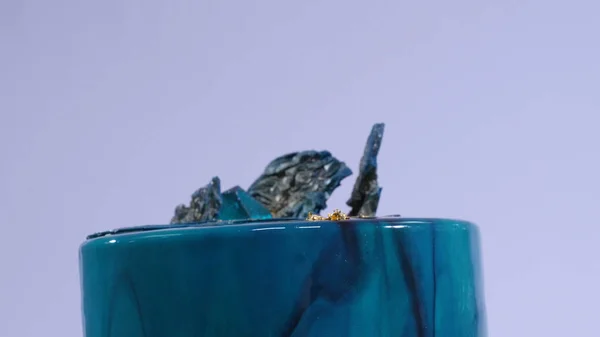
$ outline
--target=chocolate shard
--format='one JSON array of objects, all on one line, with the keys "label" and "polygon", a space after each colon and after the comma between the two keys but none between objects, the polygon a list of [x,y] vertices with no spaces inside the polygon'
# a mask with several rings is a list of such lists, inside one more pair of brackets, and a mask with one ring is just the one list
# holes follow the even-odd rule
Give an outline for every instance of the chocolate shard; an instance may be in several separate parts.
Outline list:
[{"label": "chocolate shard", "polygon": [[222,193],[222,205],[219,211],[218,219],[221,220],[256,219],[261,220],[273,218],[272,217],[271,213],[259,202],[253,198],[239,186],[236,186]]},{"label": "chocolate shard", "polygon": [[342,162],[335,158],[327,151],[305,151],[292,153],[276,158],[266,168],[264,172],[248,189],[248,193],[266,207],[274,217],[286,217],[303,218],[307,216],[309,212],[318,213],[326,207],[326,202],[332,193],[340,184],[342,180],[352,174],[351,170]]},{"label": "chocolate shard", "polygon": [[382,189],[378,184],[377,177],[377,157],[381,144],[384,131],[384,123],[379,123],[374,125],[368,138],[360,164],[359,174],[356,181],[350,198],[346,204],[352,208],[348,215],[351,216],[375,216]]},{"label": "chocolate shard", "polygon": [[213,177],[210,183],[206,186],[199,189],[191,195],[192,198],[189,206],[181,205],[177,206],[175,210],[175,214],[171,221],[171,224],[182,223],[190,223],[210,221],[216,220],[222,204],[222,200],[220,184],[220,179],[217,177]]}]

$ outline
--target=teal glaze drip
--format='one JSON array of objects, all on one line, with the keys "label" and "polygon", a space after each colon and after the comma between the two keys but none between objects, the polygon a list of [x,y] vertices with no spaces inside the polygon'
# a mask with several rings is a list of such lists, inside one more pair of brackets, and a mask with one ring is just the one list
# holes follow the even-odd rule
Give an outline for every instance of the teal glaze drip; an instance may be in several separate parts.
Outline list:
[{"label": "teal glaze drip", "polygon": [[85,337],[290,337],[318,337],[329,336],[352,337],[486,337],[485,308],[481,278],[478,231],[476,226],[467,222],[453,220],[392,218],[335,222],[275,221],[207,227],[182,227],[104,236],[86,241],[80,249],[83,318]]}]

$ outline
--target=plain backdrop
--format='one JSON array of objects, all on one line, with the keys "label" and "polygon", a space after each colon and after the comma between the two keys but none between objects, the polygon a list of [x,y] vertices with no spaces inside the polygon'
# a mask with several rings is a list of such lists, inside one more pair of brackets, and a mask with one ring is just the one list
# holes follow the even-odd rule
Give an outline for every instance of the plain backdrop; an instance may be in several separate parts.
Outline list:
[{"label": "plain backdrop", "polygon": [[[0,11],[0,337],[81,336],[80,300],[77,249],[87,233],[118,227],[168,222],[176,204],[189,201],[190,194],[218,174],[225,189],[238,184],[246,189],[274,157],[297,150],[327,149],[356,171],[371,124],[384,121],[387,127],[379,159],[383,192],[379,214],[462,218],[477,222],[482,230],[486,295],[490,337],[548,336],[598,337],[600,226],[597,216],[600,194],[600,132],[600,3],[596,1],[509,0],[401,1],[151,0],[55,1],[1,0]],[[355,177],[347,178],[329,201],[330,208],[344,208]]]}]

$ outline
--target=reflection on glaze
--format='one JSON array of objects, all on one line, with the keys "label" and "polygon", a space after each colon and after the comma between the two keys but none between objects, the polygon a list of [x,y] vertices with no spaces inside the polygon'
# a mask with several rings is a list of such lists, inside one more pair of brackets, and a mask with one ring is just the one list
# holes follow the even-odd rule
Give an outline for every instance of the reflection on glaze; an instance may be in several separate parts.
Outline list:
[{"label": "reflection on glaze", "polygon": [[259,223],[242,226],[183,228],[155,231],[144,231],[96,238],[85,243],[80,251],[85,337],[322,337],[326,336],[357,337],[485,337],[485,314],[479,266],[479,242],[477,228],[466,222],[443,220],[394,218],[322,223],[296,221]]}]

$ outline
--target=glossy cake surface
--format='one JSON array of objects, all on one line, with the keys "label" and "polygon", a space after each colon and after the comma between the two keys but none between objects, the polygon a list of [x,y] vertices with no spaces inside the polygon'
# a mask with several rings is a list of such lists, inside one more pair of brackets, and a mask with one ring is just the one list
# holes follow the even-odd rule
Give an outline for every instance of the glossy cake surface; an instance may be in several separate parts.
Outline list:
[{"label": "glossy cake surface", "polygon": [[337,221],[266,221],[210,226],[189,225],[149,226],[92,235],[80,248],[82,302],[85,337],[327,337],[486,337],[485,309],[480,268],[479,233],[475,225],[460,220],[392,218]]}]

